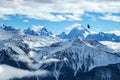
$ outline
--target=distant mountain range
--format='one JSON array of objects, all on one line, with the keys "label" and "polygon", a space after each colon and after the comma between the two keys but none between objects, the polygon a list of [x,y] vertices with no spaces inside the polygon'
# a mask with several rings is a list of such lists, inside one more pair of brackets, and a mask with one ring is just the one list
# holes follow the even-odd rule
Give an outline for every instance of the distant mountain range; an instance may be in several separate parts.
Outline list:
[{"label": "distant mountain range", "polygon": [[[77,27],[73,28],[67,35],[65,32],[63,32],[60,34],[55,36],[60,38],[63,39],[70,39],[70,40],[75,38],[79,36],[82,37],[89,39],[100,41],[109,41],[120,42],[120,36],[117,35],[113,33],[106,33],[104,32],[92,33],[86,29],[80,26],[79,27],[78,29]],[[28,35],[41,36],[47,36],[52,37],[55,35],[53,33],[49,31],[44,27],[40,27],[42,26],[38,27],[31,27],[27,29],[23,30],[23,33]],[[0,27],[0,29],[2,29],[6,31],[21,31],[22,33],[22,30],[16,29],[11,26],[8,26],[4,25]]]},{"label": "distant mountain range", "polygon": [[56,35],[56,36],[63,39],[71,39],[69,40],[73,39],[78,36],[83,37],[89,39],[100,41],[109,41],[120,42],[120,36],[117,35],[113,33],[103,33],[105,32],[92,33],[86,29],[82,27],[80,26],[78,27],[81,27],[80,29],[76,27],[77,28],[73,28],[67,35],[65,32],[60,33],[62,34]]},{"label": "distant mountain range", "polygon": [[38,26],[40,27],[36,26],[38,27],[30,27],[27,29],[23,30],[17,29],[11,26],[2,25],[0,28],[1,29],[5,30],[6,31],[23,31],[23,33],[27,35],[40,36],[49,36],[49,37],[54,35],[44,27]]}]

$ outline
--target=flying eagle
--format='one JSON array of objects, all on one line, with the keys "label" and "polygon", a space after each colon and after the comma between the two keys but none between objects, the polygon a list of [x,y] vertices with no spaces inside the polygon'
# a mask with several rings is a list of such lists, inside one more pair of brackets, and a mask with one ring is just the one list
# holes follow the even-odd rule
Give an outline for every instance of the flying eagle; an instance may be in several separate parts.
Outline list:
[{"label": "flying eagle", "polygon": [[88,29],[90,29],[90,25],[89,24],[87,25]]}]

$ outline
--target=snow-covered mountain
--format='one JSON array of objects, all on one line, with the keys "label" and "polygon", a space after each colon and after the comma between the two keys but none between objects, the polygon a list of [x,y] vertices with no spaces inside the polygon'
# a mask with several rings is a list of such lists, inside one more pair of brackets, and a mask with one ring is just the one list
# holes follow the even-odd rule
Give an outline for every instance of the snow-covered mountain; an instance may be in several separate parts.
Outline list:
[{"label": "snow-covered mountain", "polygon": [[120,42],[120,36],[113,33],[100,32],[94,33],[91,32],[84,28],[80,26],[81,27],[77,27],[73,28],[67,35],[65,32],[60,33],[62,34],[56,35],[56,36],[63,39],[71,39],[69,40],[76,38],[78,36],[79,36],[89,39],[100,41],[107,41]]},{"label": "snow-covered mountain", "polygon": [[40,36],[47,36],[52,37],[55,36],[51,33],[53,32],[48,31],[45,27],[41,26],[36,26],[30,27],[27,29],[23,30],[17,29],[11,26],[8,26],[3,24],[0,28],[0,30],[8,31],[11,32],[9,31],[19,33],[23,35],[27,34],[27,35]]},{"label": "snow-covered mountain", "polygon": [[86,29],[82,27],[79,29],[80,28],[75,28],[71,30],[67,37],[69,39],[74,39],[74,38],[79,36],[84,37],[86,37],[89,33],[90,32]]},{"label": "snow-covered mountain", "polygon": [[73,39],[79,36],[84,37],[86,37],[90,32],[86,29],[79,25],[77,25],[67,34],[64,32],[63,32],[60,34],[56,36],[59,37],[63,39]]},{"label": "snow-covered mountain", "polygon": [[33,35],[38,36],[53,36],[53,34],[44,27],[42,26],[33,26],[35,27],[31,27],[25,30],[24,29],[25,34]]},{"label": "snow-covered mountain", "polygon": [[[69,40],[76,38],[78,36],[79,36],[89,39],[100,41],[107,41],[120,42],[120,36],[113,33],[109,33],[103,32],[93,33],[84,28],[79,25],[77,25],[67,34],[64,32],[63,32],[60,34],[55,36],[60,38],[63,39],[71,39]],[[24,30],[17,29],[11,26],[7,26],[3,24],[0,28],[0,30],[9,31],[7,32],[17,33],[18,34],[19,33],[21,35],[25,35],[25,34],[29,35],[38,36],[42,36],[55,37],[52,32],[48,31],[45,27],[41,26],[34,26]],[[3,34],[2,32],[1,34]]]},{"label": "snow-covered mountain", "polygon": [[[116,53],[115,53],[110,49],[96,41],[89,40],[83,39],[79,37],[73,40],[60,43],[57,43],[53,44],[49,47],[42,48],[39,53],[44,53],[43,55],[37,56],[38,58],[39,59],[43,58],[44,63],[44,66],[38,66],[41,68],[46,69],[46,68],[48,69],[53,66],[53,73],[57,78],[61,77],[63,78],[59,80],[67,80],[68,77],[68,80],[75,80],[73,79],[69,79],[69,74],[74,74],[70,76],[75,76],[80,73],[88,72],[94,68],[101,66],[106,66],[110,64],[113,64],[120,63],[120,55]],[[50,61],[44,61],[44,60],[51,59],[52,57],[53,61],[49,63],[55,62],[53,63],[55,64],[45,66],[45,64],[49,62]],[[67,73],[67,69],[69,71],[71,71],[71,73]],[[64,77],[67,76],[67,78]],[[41,60],[37,60],[39,61]],[[91,78],[90,80],[92,80]]]},{"label": "snow-covered mountain", "polygon": [[23,34],[22,32],[14,31],[9,31],[2,29],[0,29],[0,75],[0,80],[81,80],[79,79],[86,80],[119,80],[120,78],[120,53],[111,49],[95,40],[88,40],[81,35],[82,36],[69,40],[63,40],[55,37],[43,36],[36,36]]},{"label": "snow-covered mountain", "polygon": [[0,28],[1,29],[5,30],[6,31],[15,31],[18,30],[12,27],[13,26],[8,26],[3,24]]},{"label": "snow-covered mountain", "polygon": [[[36,63],[35,59],[32,58],[32,56],[37,55],[37,51],[36,53],[37,48],[38,47],[42,47],[51,45],[53,43],[61,41],[60,39],[51,37],[43,37],[37,36],[25,35],[25,34],[23,35],[19,33],[12,31],[6,31],[2,29],[0,29],[0,73],[1,77],[0,75],[0,80],[9,80],[13,78],[19,78],[28,77],[28,76],[30,77],[35,77],[37,79],[36,75],[37,76],[41,76],[41,74],[43,79],[43,76],[48,75],[48,71],[44,70],[39,70],[35,71],[34,68],[30,67],[35,63]],[[25,73],[25,75],[22,74]],[[30,79],[34,80],[32,78]],[[13,73],[15,74],[10,74]],[[35,53],[33,53],[34,51]],[[18,72],[19,70],[19,74]],[[24,78],[23,80],[25,80]]]},{"label": "snow-covered mountain", "polygon": [[120,42],[120,36],[118,36],[113,33],[109,33],[99,32],[100,33],[96,33],[92,34],[92,33],[87,36],[88,39],[92,39],[100,41],[107,41]]},{"label": "snow-covered mountain", "polygon": [[[0,79],[6,80],[10,79],[17,80],[28,80],[26,79],[39,80],[79,80],[76,78],[83,78],[82,80],[93,80],[93,78],[91,78],[87,77],[85,73],[88,73],[93,70],[98,70],[97,67],[106,66],[112,64],[120,66],[116,63],[120,63],[120,54],[118,53],[114,53],[114,51],[110,49],[96,41],[92,40],[87,40],[83,38],[79,37],[69,41],[64,41],[56,38],[50,37],[45,37],[26,35],[22,35],[11,33],[13,32],[5,31],[3,29],[3,32],[2,31],[0,32],[5,34],[5,32],[7,36],[4,36],[5,37],[9,36],[9,38],[5,38],[0,40],[0,75],[2,75],[2,77],[0,77]],[[118,75],[118,73],[111,72],[112,77],[111,80],[114,80],[115,77],[114,74]],[[100,76],[95,75],[94,77],[97,78],[104,74],[101,74],[99,71]],[[17,71],[23,72],[26,74],[24,75],[20,74],[22,73],[17,73]],[[19,75],[11,74],[13,75],[9,74],[12,72],[16,73]],[[108,76],[103,76],[100,78],[108,78]],[[9,72],[8,73],[4,72],[4,70]],[[1,37],[2,36],[4,35],[0,34]],[[85,75],[82,77],[83,73]],[[118,69],[117,67],[114,69]],[[90,74],[87,75],[91,76]],[[85,77],[86,77],[86,79],[84,79]],[[7,32],[9,33],[8,35]],[[6,76],[7,74],[7,78]]]}]

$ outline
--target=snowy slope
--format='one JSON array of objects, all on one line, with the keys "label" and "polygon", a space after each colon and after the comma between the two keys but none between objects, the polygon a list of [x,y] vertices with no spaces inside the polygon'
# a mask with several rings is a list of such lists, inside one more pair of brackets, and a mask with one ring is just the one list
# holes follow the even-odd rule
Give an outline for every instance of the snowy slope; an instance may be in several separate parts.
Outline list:
[{"label": "snowy slope", "polygon": [[[36,49],[34,48],[48,46],[52,44],[53,43],[61,41],[60,39],[51,37],[45,37],[35,36],[25,35],[21,35],[18,33],[15,34],[14,32],[1,30],[0,33],[1,33],[0,36],[0,49],[1,51],[4,50],[8,52],[9,54],[13,54],[10,52],[13,51],[18,54],[20,55],[12,55],[14,56],[10,55],[15,58],[12,59],[22,60],[22,62],[29,61],[30,61],[29,58],[29,56],[25,54],[29,54],[29,52],[33,52],[31,51]],[[26,62],[29,64],[32,62]]]},{"label": "snowy slope", "polygon": [[15,39],[13,40],[18,39],[20,39],[25,36],[24,35],[23,31],[20,30],[16,31],[7,31],[0,29],[0,41],[3,40]]},{"label": "snowy slope", "polygon": [[[23,34],[23,31],[7,31],[3,29],[0,29],[0,66],[6,65],[4,66],[8,68],[3,69],[5,68],[1,67],[2,71],[0,74],[4,75],[2,76],[4,77],[0,77],[0,80],[7,80],[9,78],[21,78],[27,76],[32,76],[37,75],[38,72],[39,74],[39,69],[37,73],[36,72],[32,72],[30,71],[34,69],[30,66],[33,66],[36,62],[34,58],[32,58],[32,55],[34,55],[38,53],[34,51],[38,50],[37,49],[37,47],[43,47],[51,45],[53,43],[61,41],[60,39],[53,37],[45,37],[35,36],[27,35]],[[27,70],[28,70],[26,74],[26,71],[25,71],[26,75],[24,75],[20,74],[23,76],[12,75],[12,73],[10,76],[9,72],[10,71],[10,73],[15,72],[13,73],[17,73],[17,71],[23,72],[24,74],[24,70]],[[6,73],[3,73],[7,70],[9,71]],[[52,61],[55,59],[50,59],[50,61]],[[35,54],[32,54],[32,52],[35,52]],[[49,61],[48,59],[47,63]],[[13,70],[10,70],[11,68]],[[8,77],[5,76],[9,75],[8,76]],[[8,67],[11,66],[13,67]]]},{"label": "snowy slope", "polygon": [[61,39],[53,37],[47,37],[33,36],[27,35],[27,36],[23,38],[23,41],[28,44],[30,48],[38,47],[42,47],[51,45],[51,44],[56,42],[63,41]]},{"label": "snowy slope", "polygon": [[[113,64],[120,63],[120,56],[117,54],[113,52],[114,51],[110,49],[96,41],[88,40],[87,40],[79,37],[75,39],[70,41],[59,43],[57,43],[53,44],[49,47],[40,48],[39,51],[39,55],[34,56],[36,61],[38,61],[38,63],[32,66],[35,68],[45,68],[49,67],[48,62],[50,63],[56,63],[57,68],[54,68],[53,75],[54,73],[55,77],[59,78],[60,73],[63,73],[61,72],[62,70],[60,69],[64,68],[65,65],[69,68],[73,70],[75,76],[77,74],[80,69],[82,73],[83,72],[86,72],[91,70],[96,67],[102,66],[106,66],[110,64]],[[52,59],[52,62],[50,61],[46,61],[49,60]],[[62,66],[59,66],[60,65]]]}]

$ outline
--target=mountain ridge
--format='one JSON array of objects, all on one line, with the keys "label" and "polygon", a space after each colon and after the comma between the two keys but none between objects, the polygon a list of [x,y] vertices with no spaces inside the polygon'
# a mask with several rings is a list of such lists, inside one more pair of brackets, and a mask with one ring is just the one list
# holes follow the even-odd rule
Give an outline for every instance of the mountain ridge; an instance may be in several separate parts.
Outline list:
[{"label": "mountain ridge", "polygon": [[[73,39],[78,36],[79,36],[89,39],[100,41],[107,41],[120,42],[120,36],[117,35],[113,33],[109,33],[103,32],[93,33],[84,28],[83,27],[81,31],[81,29],[79,30],[78,28],[74,28],[67,34],[64,32],[60,33],[62,34],[56,35],[56,36],[63,39],[69,39],[69,40]],[[64,33],[64,34],[63,35],[63,33]]]},{"label": "mountain ridge", "polygon": [[10,31],[21,34],[22,35],[28,35],[39,36],[43,36],[48,37],[46,36],[53,37],[57,37],[61,39],[69,39],[69,40],[73,39],[78,36],[79,36],[89,39],[101,41],[107,41],[120,42],[120,36],[117,35],[113,33],[100,32],[96,33],[92,33],[86,29],[80,26],[81,25],[76,25],[77,27],[74,26],[68,34],[67,34],[64,32],[62,32],[62,33],[58,35],[54,35],[51,31],[48,31],[45,27],[41,26],[37,26],[29,27],[28,29],[20,30],[22,29],[17,29],[11,26],[2,25],[0,28],[1,30]]},{"label": "mountain ridge", "polygon": [[38,26],[36,27],[31,27],[25,30],[24,29],[25,34],[38,36],[53,36],[53,34],[44,27],[39,26],[41,27]]},{"label": "mountain ridge", "polygon": [[[90,76],[91,76],[90,73],[98,73],[101,75],[94,75],[95,79],[100,77],[102,79],[103,78],[107,79],[109,77],[107,76],[100,76],[106,73],[112,74],[110,75],[114,76],[109,79],[113,80],[118,76],[116,80],[119,80],[119,73],[112,71],[104,71],[104,69],[100,66],[108,66],[104,68],[109,70],[109,65],[112,64],[115,66],[114,69],[118,69],[114,71],[120,71],[119,66],[118,68],[120,61],[120,57],[118,52],[115,53],[114,50],[110,49],[102,44],[95,40],[89,40],[83,37],[78,37],[71,40],[62,40],[58,38],[55,37],[43,36],[24,35],[20,35],[19,33],[13,31],[9,31],[1,30],[0,33],[0,68],[2,71],[3,69],[2,74],[0,70],[0,75],[5,74],[5,73],[9,76],[1,76],[4,77],[5,79],[20,80],[39,80],[37,79],[44,80],[79,80],[79,78],[84,78],[84,76],[86,76],[86,78],[82,80],[93,80],[93,78],[89,77]],[[18,76],[20,75],[10,75],[12,74],[8,72],[11,72],[10,69],[21,71],[21,70],[24,72],[23,70],[30,72],[31,73],[24,76],[20,77]],[[40,70],[44,70],[47,71],[47,72],[44,77],[40,75],[39,74],[38,76],[36,72],[41,73]],[[102,68],[101,72],[97,67],[98,67]],[[90,75],[88,76],[87,77],[85,73],[87,73]],[[4,72],[4,70],[7,70],[7,72]],[[6,67],[8,68],[4,68],[3,65]],[[0,76],[0,78],[1,80],[2,78]],[[104,72],[106,72],[105,73],[101,73]],[[49,72],[49,76],[48,74]]]}]

